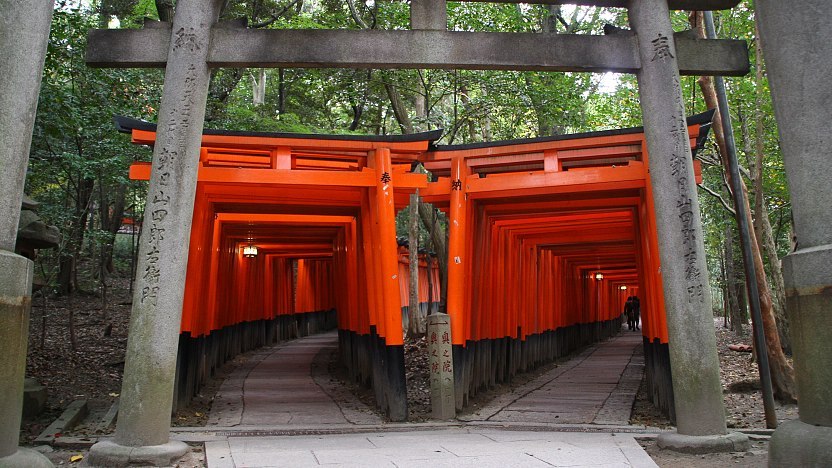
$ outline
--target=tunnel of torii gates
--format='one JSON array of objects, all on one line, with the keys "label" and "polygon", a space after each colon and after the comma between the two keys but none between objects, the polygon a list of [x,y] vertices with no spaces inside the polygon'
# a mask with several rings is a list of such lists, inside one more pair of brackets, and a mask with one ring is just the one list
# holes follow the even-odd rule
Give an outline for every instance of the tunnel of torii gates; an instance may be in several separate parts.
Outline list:
[{"label": "tunnel of torii gates", "polygon": [[[276,341],[334,328],[338,329],[340,359],[354,381],[373,388],[379,408],[393,420],[407,419],[402,316],[408,312],[408,251],[396,242],[395,213],[409,204],[409,195],[418,189],[423,200],[446,212],[450,226],[447,305],[451,323],[457,409],[479,390],[620,332],[622,309],[628,295],[640,297],[649,394],[654,404],[672,417],[673,407],[668,345],[647,150],[641,127],[552,137],[451,146],[434,146],[442,131],[397,136],[307,135],[207,130],[203,132],[181,327],[174,407],[185,404],[220,364],[241,352]],[[420,308],[439,300],[439,282],[436,262],[420,256]],[[131,133],[134,144],[153,145],[156,137],[154,124],[117,117],[118,130]],[[706,137],[712,112],[688,118],[688,129],[694,154]],[[137,161],[130,169],[131,180],[149,180],[151,164]],[[435,176],[411,172],[418,161]],[[701,167],[694,161],[697,182],[701,181]]]}]

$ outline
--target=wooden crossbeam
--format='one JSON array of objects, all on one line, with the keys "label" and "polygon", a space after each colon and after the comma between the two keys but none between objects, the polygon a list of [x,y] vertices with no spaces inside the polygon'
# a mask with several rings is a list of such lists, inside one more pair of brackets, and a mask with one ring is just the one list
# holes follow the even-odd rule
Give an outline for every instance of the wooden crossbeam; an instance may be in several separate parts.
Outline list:
[{"label": "wooden crossbeam", "polygon": [[[361,171],[327,171],[305,170],[272,170],[253,168],[242,168],[208,167],[203,166],[198,169],[198,181],[204,183],[239,184],[264,184],[280,186],[350,187],[374,187],[377,183],[376,169],[365,169]],[[411,173],[392,173],[397,188],[407,189],[426,188],[428,184],[425,174]],[[130,166],[129,177],[134,180],[150,180],[151,166],[145,163],[135,163]]]},{"label": "wooden crossbeam", "polygon": [[[218,67],[433,69],[451,69],[604,72],[635,73],[641,66],[637,50],[637,37],[632,31],[605,35],[468,32],[421,30],[254,30],[237,28],[215,27],[212,32],[211,49],[208,55],[209,66]],[[89,34],[86,61],[91,67],[165,67],[171,27],[166,23],[158,23],[151,27],[134,30],[92,30]],[[680,72],[685,75],[718,75],[739,76],[748,73],[749,65],[746,42],[734,40],[698,40],[683,34],[677,34],[675,38]]]}]

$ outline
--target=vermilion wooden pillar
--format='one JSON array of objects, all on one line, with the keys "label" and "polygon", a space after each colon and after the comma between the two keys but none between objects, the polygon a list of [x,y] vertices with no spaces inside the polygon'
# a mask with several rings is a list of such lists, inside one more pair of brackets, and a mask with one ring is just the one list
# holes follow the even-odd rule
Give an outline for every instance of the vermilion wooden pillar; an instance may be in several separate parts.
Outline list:
[{"label": "vermilion wooden pillar", "polygon": [[381,313],[379,318],[384,324],[384,337],[386,364],[388,416],[394,421],[403,421],[407,419],[407,407],[402,321],[399,288],[397,247],[395,225],[395,210],[393,186],[393,170],[389,148],[378,148],[372,154],[377,175],[373,207],[377,218],[375,238],[380,254],[378,275],[376,284],[381,292]]},{"label": "vermilion wooden pillar", "polygon": [[465,323],[465,273],[468,261],[466,254],[467,223],[466,216],[468,212],[468,201],[464,190],[469,169],[463,158],[455,158],[451,163],[451,183],[449,233],[448,268],[447,310],[451,320],[452,340],[454,345],[464,345],[466,336]]},{"label": "vermilion wooden pillar", "polygon": [[387,345],[403,345],[402,325],[398,273],[397,246],[395,224],[395,212],[393,188],[393,172],[390,155],[390,150],[386,148],[380,148],[374,152],[377,181],[375,200],[375,207],[378,218],[377,231],[377,242],[380,247],[381,259],[381,269],[379,283],[382,292],[383,312],[382,318],[385,322],[386,340]]}]

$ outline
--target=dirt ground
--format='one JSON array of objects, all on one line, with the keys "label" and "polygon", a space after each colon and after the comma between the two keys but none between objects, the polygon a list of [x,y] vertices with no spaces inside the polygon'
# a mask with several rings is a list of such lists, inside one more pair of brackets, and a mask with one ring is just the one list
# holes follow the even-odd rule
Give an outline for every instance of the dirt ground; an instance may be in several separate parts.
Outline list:
[{"label": "dirt ground", "polygon": [[[26,446],[74,400],[87,399],[93,417],[103,415],[117,398],[120,391],[130,309],[129,279],[115,278],[108,292],[106,309],[99,295],[79,294],[61,298],[34,297],[31,319],[27,375],[47,386],[49,395],[46,412],[35,418],[25,420],[21,433],[21,443]],[[750,353],[741,353],[728,350],[728,344],[751,343],[748,336],[736,337],[732,331],[722,328],[721,321],[715,319],[715,325],[728,423],[729,427],[763,429],[765,425],[756,367]],[[406,341],[405,351],[410,421],[417,422],[429,420],[431,414],[427,365],[427,342],[423,339]],[[658,449],[650,439],[641,443],[660,466],[760,466],[765,464],[767,442],[755,441],[750,451],[745,453],[698,456],[677,454]],[[191,405],[179,411],[171,420],[174,426],[204,426],[217,389],[222,380],[246,356],[240,356],[225,366],[215,380],[203,389]],[[553,363],[518,377],[510,383],[480,393],[471,400],[470,411],[474,411],[492,398],[539,376],[557,365]],[[669,422],[646,400],[643,387],[634,406],[632,423],[656,427],[669,427]],[[72,456],[85,454],[84,450],[73,451],[61,449],[46,454],[58,465],[82,464],[84,460],[71,462]],[[777,404],[778,420],[797,419],[797,406]],[[204,466],[201,449],[196,448],[178,466]],[[68,435],[85,436],[99,435],[95,423],[89,423],[78,428]],[[365,401],[372,398],[372,392],[353,388]],[[333,370],[337,361],[333,359],[328,367]]]},{"label": "dirt ground", "polygon": [[655,440],[642,440],[638,441],[656,464],[663,468],[706,468],[725,467],[756,468],[767,466],[767,457],[768,441],[751,441],[749,450],[745,452],[724,453],[699,455],[682,454],[662,449],[656,446]]},{"label": "dirt ground", "polygon": [[115,277],[109,289],[105,309],[102,299],[96,295],[79,293],[64,297],[45,297],[39,294],[34,297],[30,320],[29,346],[26,375],[47,386],[48,391],[47,410],[41,416],[24,421],[21,437],[23,443],[29,443],[74,400],[87,400],[92,413],[105,413],[119,395],[123,371],[130,309],[129,279]]},{"label": "dirt ground", "polygon": [[[737,429],[766,429],[757,365],[750,353],[735,352],[728,349],[730,344],[748,344],[752,342],[747,330],[743,336],[738,336],[732,331],[723,327],[722,319],[714,319],[720,365],[720,372],[727,418],[727,427]],[[764,440],[752,440],[750,449],[746,452],[699,455],[681,454],[656,447],[655,440],[643,440],[639,442],[660,467],[684,467],[701,468],[724,467],[758,467],[767,465],[768,442]],[[647,400],[643,381],[634,406],[631,423],[664,428],[670,427],[670,422],[653,407]],[[785,405],[775,402],[775,411],[779,422],[796,419],[799,415],[795,404]]]},{"label": "dirt ground", "polygon": [[[752,342],[748,331],[739,337],[732,331],[723,327],[721,318],[714,321],[720,365],[720,373],[727,416],[727,424],[729,428],[742,429],[765,429],[766,427],[757,365],[750,353],[737,352],[727,349],[730,344],[748,344]],[[643,381],[634,406],[631,423],[663,428],[670,426],[670,422],[655,409],[647,400]],[[775,402],[775,411],[779,422],[796,419],[798,415],[797,406],[793,404],[785,405]]]}]

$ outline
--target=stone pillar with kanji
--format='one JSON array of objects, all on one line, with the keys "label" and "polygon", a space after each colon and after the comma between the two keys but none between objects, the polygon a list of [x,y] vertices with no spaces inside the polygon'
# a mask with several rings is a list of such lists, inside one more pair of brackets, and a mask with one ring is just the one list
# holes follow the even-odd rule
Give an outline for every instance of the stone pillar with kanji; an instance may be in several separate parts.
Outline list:
[{"label": "stone pillar with kanji", "polygon": [[432,418],[440,420],[446,420],[455,418],[454,377],[450,320],[449,314],[433,314],[428,317],[427,333],[429,358],[429,371],[431,388]]}]

